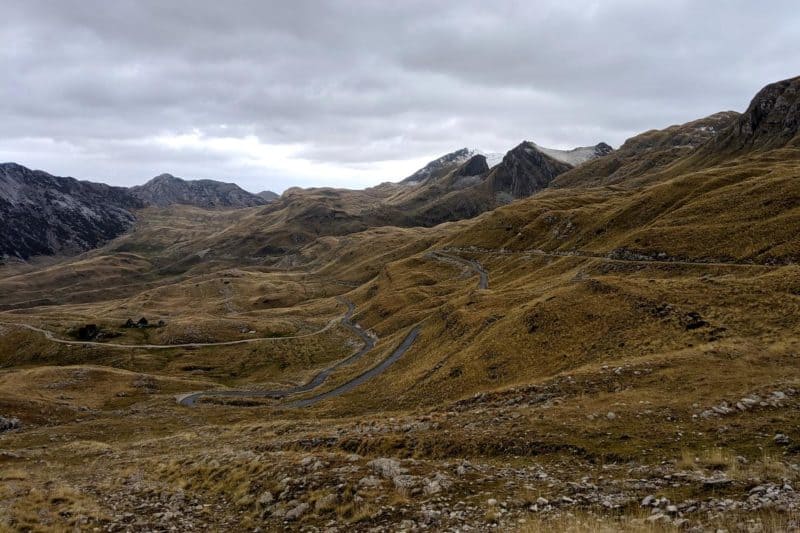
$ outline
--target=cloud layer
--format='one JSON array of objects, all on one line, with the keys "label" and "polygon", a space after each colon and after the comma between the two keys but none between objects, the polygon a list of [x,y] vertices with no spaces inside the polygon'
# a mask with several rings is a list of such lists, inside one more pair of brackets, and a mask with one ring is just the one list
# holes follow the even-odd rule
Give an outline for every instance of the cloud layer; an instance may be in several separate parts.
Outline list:
[{"label": "cloud layer", "polygon": [[463,146],[503,152],[524,139],[560,149],[604,141],[614,145],[643,130],[686,121],[726,109],[742,110],[756,91],[767,83],[798,74],[793,52],[800,41],[800,14],[792,1],[777,1],[762,5],[743,0],[644,2],[630,0],[590,1],[405,1],[396,3],[367,1],[160,0],[13,0],[5,5],[0,24],[0,62],[5,78],[0,87],[0,158],[61,174],[125,185],[137,184],[163,171],[186,177],[234,180],[251,191],[318,185],[359,187],[405,176],[431,158]]}]

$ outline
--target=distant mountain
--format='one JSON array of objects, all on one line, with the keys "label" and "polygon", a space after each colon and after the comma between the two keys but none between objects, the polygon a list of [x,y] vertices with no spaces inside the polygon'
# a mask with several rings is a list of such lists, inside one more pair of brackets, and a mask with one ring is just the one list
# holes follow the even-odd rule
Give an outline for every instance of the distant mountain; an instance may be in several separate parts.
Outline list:
[{"label": "distant mountain", "polygon": [[163,207],[176,204],[189,205],[205,208],[237,208],[257,206],[266,204],[266,200],[257,195],[247,192],[235,184],[209,180],[186,180],[167,174],[160,174],[143,185],[129,188],[130,193],[148,205]]},{"label": "distant mountain", "polygon": [[[448,174],[461,165],[475,156],[479,155],[483,157],[489,170],[500,165],[507,154],[499,153],[488,153],[476,149],[463,148],[444,155],[428,163],[423,167],[404,179],[399,183],[409,185],[417,185],[425,183],[432,179],[440,178]],[[542,147],[535,143],[526,141],[529,146],[557,161],[575,167],[592,160],[610,154],[614,149],[607,144],[602,142],[594,146],[586,147],[580,147],[569,150],[561,150]]]},{"label": "distant mountain", "polygon": [[[491,192],[509,200],[528,196],[545,188],[559,175],[571,169],[574,165],[555,158],[532,142],[525,141],[506,154],[501,163],[492,169],[486,180]],[[573,153],[575,159],[583,158],[587,160],[589,156],[585,154],[578,155]],[[557,153],[563,157],[566,152],[551,150],[547,152]]]},{"label": "distant mountain", "polygon": [[404,184],[417,184],[422,183],[445,174],[451,171],[455,168],[469,159],[474,155],[474,151],[467,148],[463,148],[444,155],[430,162],[400,182]]},{"label": "distant mountain", "polygon": [[604,144],[564,151],[543,148],[531,142],[524,142],[503,156],[464,148],[435,159],[400,183],[388,183],[362,191],[335,189],[290,189],[281,196],[269,191],[253,195],[234,184],[208,180],[189,181],[164,173],[141,185],[127,189],[55,177],[11,164],[5,166],[0,212],[10,223],[1,236],[0,254],[25,258],[31,255],[80,252],[121,234],[133,224],[135,217],[130,210],[150,206],[164,207],[181,204],[205,208],[236,208],[271,205],[264,215],[270,218],[273,235],[255,254],[282,253],[321,235],[340,235],[380,226],[427,226],[472,217],[515,199],[525,197],[548,187],[555,177],[573,168],[573,163],[583,165],[611,148]]},{"label": "distant mountain", "polygon": [[[495,156],[491,165],[487,156],[477,150],[461,149],[434,160],[395,187],[399,187],[382,203],[405,216],[404,220],[412,222],[398,222],[397,225],[435,225],[443,222],[470,218],[516,199],[528,196],[548,187],[557,176],[572,169],[574,165],[561,161],[546,153],[534,143],[525,141],[510,151],[498,162]],[[587,161],[601,153],[607,153],[611,148],[602,143],[594,147],[576,149],[572,151],[548,150],[562,159],[571,157],[575,161]]]},{"label": "distant mountain", "polygon": [[26,259],[35,255],[50,255],[60,253],[77,253],[94,247],[123,233],[135,223],[135,215],[129,210],[143,207],[142,201],[134,197],[124,188],[78,180],[68,177],[57,177],[42,171],[32,170],[15,163],[0,164],[0,241],[0,256]]},{"label": "distant mountain", "polygon": [[262,191],[256,194],[258,196],[267,202],[271,202],[276,201],[279,197],[280,199],[280,195],[272,191],[265,190],[267,191]]}]

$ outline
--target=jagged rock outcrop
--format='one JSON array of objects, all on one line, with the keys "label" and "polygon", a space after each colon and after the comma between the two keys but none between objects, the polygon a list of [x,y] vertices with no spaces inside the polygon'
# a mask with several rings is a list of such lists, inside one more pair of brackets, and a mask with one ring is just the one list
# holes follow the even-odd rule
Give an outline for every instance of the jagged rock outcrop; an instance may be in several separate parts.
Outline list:
[{"label": "jagged rock outcrop", "polygon": [[146,204],[161,207],[178,204],[207,208],[237,208],[257,206],[267,204],[266,200],[257,195],[247,192],[235,184],[221,182],[213,180],[186,180],[167,174],[161,174],[143,185],[130,188],[130,192]]},{"label": "jagged rock outcrop", "polygon": [[458,166],[467,161],[476,153],[468,148],[463,148],[444,155],[430,162],[410,176],[401,181],[400,183],[407,184],[423,183],[432,178],[443,175],[450,172]]},{"label": "jagged rock outcrop", "polygon": [[737,150],[751,148],[778,148],[793,141],[797,144],[798,129],[800,128],[800,76],[767,85],[756,94],[745,112],[738,117],[725,132],[721,133],[713,149]]},{"label": "jagged rock outcrop", "polygon": [[42,171],[32,170],[15,163],[0,164],[0,241],[0,256],[26,259],[35,255],[45,255],[78,253],[94,247],[123,233],[135,223],[135,217],[131,210],[143,207],[143,203],[124,188],[78,180],[68,177],[57,177]]},{"label": "jagged rock outcrop", "polygon": [[489,190],[499,198],[511,199],[529,196],[549,186],[552,181],[559,175],[573,168],[571,165],[557,160],[545,154],[533,143],[525,141],[506,154],[501,163],[492,170],[486,180]]},{"label": "jagged rock outcrop", "polygon": [[489,171],[489,167],[487,163],[487,157],[481,154],[478,154],[473,156],[458,168],[454,171],[454,176],[461,177],[477,176]]}]

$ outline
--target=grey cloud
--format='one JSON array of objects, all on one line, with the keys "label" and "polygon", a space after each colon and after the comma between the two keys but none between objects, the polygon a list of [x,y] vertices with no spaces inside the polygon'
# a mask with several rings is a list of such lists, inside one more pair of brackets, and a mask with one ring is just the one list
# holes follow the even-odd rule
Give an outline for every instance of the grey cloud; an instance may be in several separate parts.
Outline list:
[{"label": "grey cloud", "polygon": [[[789,53],[800,40],[800,18],[793,2],[779,1],[760,6],[743,0],[696,2],[685,0],[657,3],[628,0],[559,2],[484,2],[469,0],[433,2],[301,1],[119,0],[111,3],[100,0],[10,1],[0,22],[0,64],[6,77],[0,88],[0,157],[57,172],[60,167],[77,176],[130,184],[166,170],[187,177],[233,178],[252,189],[283,188],[296,184],[361,185],[371,164],[377,171],[372,182],[404,177],[402,161],[434,156],[465,145],[491,150],[509,149],[523,139],[563,147],[606,141],[615,145],[636,132],[689,120],[724,109],[743,109],[754,92],[768,82],[798,74]],[[196,131],[208,137],[256,137],[265,145],[299,145],[295,156],[309,163],[269,165],[269,152],[256,163],[239,153],[193,147],[155,146],[151,139]]]}]

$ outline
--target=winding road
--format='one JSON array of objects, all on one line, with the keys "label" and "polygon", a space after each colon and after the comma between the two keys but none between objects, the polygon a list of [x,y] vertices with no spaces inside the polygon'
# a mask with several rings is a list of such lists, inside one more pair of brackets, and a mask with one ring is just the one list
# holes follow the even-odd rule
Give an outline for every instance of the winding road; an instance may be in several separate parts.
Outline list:
[{"label": "winding road", "polygon": [[197,401],[204,397],[261,397],[278,399],[288,395],[306,392],[321,386],[336,369],[355,362],[373,349],[376,343],[376,339],[365,331],[358,325],[352,322],[352,318],[355,308],[354,303],[343,300],[349,308],[341,320],[341,324],[360,338],[364,343],[361,349],[350,356],[339,361],[315,375],[310,381],[305,384],[290,388],[273,390],[216,390],[196,392],[177,397],[178,404],[190,407],[196,405]]},{"label": "winding road", "polygon": [[[323,385],[335,370],[355,362],[373,350],[378,340],[351,320],[356,308],[352,302],[340,299],[348,308],[343,316],[332,320],[320,330],[306,334],[286,337],[265,337],[222,342],[161,345],[135,345],[59,339],[50,331],[26,324],[0,322],[2,324],[17,326],[41,333],[50,341],[72,345],[83,345],[135,349],[160,349],[226,346],[266,341],[303,338],[321,334],[339,323],[361,339],[364,345],[351,355],[322,370],[305,384],[283,389],[269,390],[236,390],[228,389],[194,392],[177,397],[178,404],[192,408],[201,398],[220,397],[272,398],[278,399],[311,391]],[[427,252],[427,257],[453,265],[457,264],[466,267],[478,276],[478,289],[489,289],[489,274],[478,261],[464,258],[454,254],[467,253],[491,254],[506,256],[512,255],[558,257],[578,257],[617,262],[704,266],[725,266],[774,268],[782,265],[772,265],[715,261],[699,262],[664,259],[615,257],[605,254],[579,251],[549,252],[537,249],[517,251],[472,248],[468,249],[449,248]],[[298,399],[276,406],[281,409],[300,408],[309,406],[323,400],[342,395],[384,372],[410,349],[419,336],[422,327],[418,324],[412,329],[390,355],[370,369],[334,388],[307,398]]]},{"label": "winding road", "polygon": [[418,325],[411,330],[397,348],[393,351],[391,355],[382,361],[377,365],[356,377],[329,391],[321,393],[311,397],[297,400],[279,406],[286,409],[291,408],[305,407],[320,401],[341,395],[353,389],[367,381],[381,374],[391,365],[403,356],[416,340],[422,327]]},{"label": "winding road", "polygon": [[[340,323],[361,339],[363,346],[351,355],[322,370],[305,384],[284,389],[268,390],[239,390],[229,389],[202,391],[185,394],[176,398],[179,404],[188,407],[194,407],[201,398],[212,397],[280,398],[311,391],[321,386],[335,370],[355,362],[360,359],[375,347],[377,339],[351,320],[356,306],[351,302],[342,298],[340,301],[347,306],[347,310],[343,316],[333,319],[324,327],[317,331],[301,335],[278,337],[265,337],[221,342],[172,344],[168,345],[142,344],[137,345],[60,339],[51,331],[27,324],[0,321],[0,325],[6,325],[20,327],[39,333],[52,342],[69,345],[109,347],[131,349],[159,349],[227,346],[259,342],[303,338],[319,335]],[[345,393],[382,373],[411,347],[420,333],[420,326],[415,326],[393,352],[374,367],[333,389],[308,398],[300,399],[278,407],[282,408],[304,407]]]},{"label": "winding road", "polygon": [[[221,397],[268,398],[279,399],[291,395],[298,394],[310,391],[321,386],[336,369],[354,362],[361,358],[374,348],[376,339],[368,334],[359,326],[351,321],[351,317],[354,310],[353,304],[348,302],[349,308],[347,316],[342,320],[342,324],[362,339],[364,346],[352,355],[323,370],[305,384],[284,389],[268,390],[234,390],[230,389],[205,391],[192,393],[177,397],[178,404],[188,407],[194,407],[200,398]],[[418,337],[421,327],[416,325],[394,351],[377,365],[354,378],[342,384],[335,388],[308,398],[301,399],[277,406],[282,409],[305,407],[326,399],[339,396],[355,388],[382,373],[391,365],[406,353]]]},{"label": "winding road", "polygon": [[[331,320],[323,329],[307,334],[285,337],[268,337],[209,343],[189,343],[164,345],[148,344],[138,345],[59,339],[51,331],[26,324],[16,323],[0,323],[21,327],[43,334],[50,341],[67,345],[98,346],[133,349],[160,349],[226,346],[274,340],[303,338],[317,335],[340,323],[361,339],[364,345],[353,354],[322,370],[305,384],[283,389],[267,390],[251,390],[229,389],[201,391],[178,396],[176,400],[181,406],[194,407],[201,398],[223,397],[268,398],[280,399],[288,396],[311,391],[321,386],[335,370],[359,360],[375,347],[377,340],[352,321],[355,308],[354,303],[341,299],[348,309],[342,317]],[[416,324],[392,353],[375,366],[350,380],[332,389],[313,396],[292,401],[279,406],[284,409],[305,407],[326,399],[342,395],[384,372],[410,349],[420,334],[421,326]],[[465,266],[479,276],[478,289],[488,289],[488,273],[477,261],[466,259],[437,249],[428,255],[432,258],[452,264],[459,264]]]},{"label": "winding road", "polygon": [[[354,309],[352,302],[347,302],[348,311],[340,322],[363,340],[364,344],[359,351],[320,372],[306,384],[284,389],[270,390],[215,390],[192,393],[178,397],[177,401],[181,405],[189,407],[195,406],[200,398],[221,397],[271,398],[277,399],[314,390],[322,385],[335,370],[358,360],[374,348],[377,341],[351,320]],[[410,349],[420,334],[421,326],[416,324],[390,355],[375,366],[359,375],[332,389],[313,396],[292,401],[279,405],[278,408],[286,409],[307,407],[323,400],[339,396],[348,392],[384,372]],[[477,261],[464,258],[439,250],[428,253],[431,258],[452,264],[459,264],[473,271],[478,277],[478,289],[488,289],[489,274]]]},{"label": "winding road", "polygon": [[481,264],[474,260],[465,259],[461,257],[448,253],[442,250],[437,250],[429,253],[428,256],[434,259],[448,263],[456,263],[467,267],[479,276],[478,289],[488,289],[489,281],[489,277],[488,273]]},{"label": "winding road", "polygon": [[53,332],[27,324],[10,322],[0,322],[0,325],[7,325],[20,327],[43,334],[49,341],[67,345],[90,346],[108,347],[128,349],[158,349],[191,348],[227,346],[260,342],[304,338],[318,335],[330,329],[341,321],[346,321],[353,311],[352,304],[348,304],[349,308],[343,317],[333,319],[324,327],[316,331],[300,335],[275,337],[262,337],[220,342],[172,344],[163,345],[157,344],[125,344],[91,341],[81,341],[62,339],[55,336]]},{"label": "winding road", "polygon": [[[195,406],[201,398],[215,397],[282,398],[311,391],[323,385],[333,372],[362,358],[375,347],[377,340],[352,321],[355,308],[354,303],[341,299],[348,309],[343,316],[332,320],[320,330],[306,334],[286,337],[264,337],[221,342],[160,345],[152,344],[136,345],[59,339],[50,331],[26,324],[0,322],[7,325],[22,327],[43,334],[49,341],[70,345],[99,346],[132,349],[156,349],[191,348],[238,345],[266,341],[303,338],[321,334],[339,323],[361,339],[364,345],[351,355],[322,370],[305,384],[283,389],[269,390],[234,390],[230,389],[203,391],[186,394],[177,398],[178,404],[189,407]],[[769,265],[715,261],[699,262],[663,259],[611,257],[606,254],[578,251],[552,252],[536,249],[516,251],[471,248],[467,249],[449,248],[428,252],[427,257],[453,265],[462,265],[478,275],[478,289],[489,289],[489,273],[478,261],[464,258],[455,254],[464,253],[477,253],[507,256],[515,255],[557,257],[578,257],[617,262],[704,266],[773,267]],[[326,399],[341,395],[381,374],[409,350],[419,335],[421,327],[417,325],[406,336],[400,344],[390,355],[375,366],[352,379],[332,389],[310,397],[296,400],[280,405],[279,408],[294,408],[305,407]]]}]

